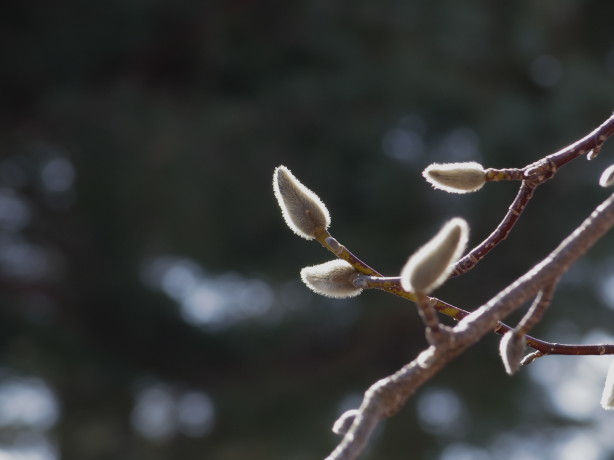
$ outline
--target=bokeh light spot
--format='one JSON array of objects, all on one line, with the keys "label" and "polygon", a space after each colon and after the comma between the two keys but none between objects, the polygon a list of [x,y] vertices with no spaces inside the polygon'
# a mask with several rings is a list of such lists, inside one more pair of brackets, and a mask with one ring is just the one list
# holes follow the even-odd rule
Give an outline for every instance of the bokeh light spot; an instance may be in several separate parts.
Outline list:
[{"label": "bokeh light spot", "polygon": [[214,420],[214,406],[210,397],[206,394],[202,392],[190,391],[181,396],[178,402],[177,409],[177,414],[179,427],[182,433],[188,436],[195,437],[199,437],[205,435],[213,428]]},{"label": "bokeh light spot", "polygon": [[41,380],[36,378],[10,378],[0,385],[0,426],[26,426],[41,430],[50,429],[57,421],[60,413],[58,404],[55,396],[48,386]]},{"label": "bokeh light spot", "polygon": [[562,75],[562,66],[559,60],[550,55],[543,55],[534,59],[531,63],[529,73],[531,78],[536,85],[546,88],[556,85],[559,81]]},{"label": "bokeh light spot", "polygon": [[131,419],[132,424],[136,431],[146,438],[162,440],[169,438],[175,433],[176,427],[174,417],[174,404],[169,389],[161,385],[156,385],[142,390],[137,396],[135,406],[132,412]]},{"label": "bokeh light spot", "polygon": [[441,460],[491,460],[491,457],[487,450],[482,448],[465,443],[459,443],[452,443],[444,449],[439,458]]},{"label": "bokeh light spot", "polygon": [[142,280],[152,288],[160,290],[178,303],[182,316],[186,322],[196,325],[214,327],[227,327],[241,321],[264,316],[269,312],[275,300],[272,288],[263,280],[246,277],[234,272],[227,272],[220,275],[210,275],[193,260],[163,256],[146,263],[142,272]]},{"label": "bokeh light spot", "polygon": [[71,162],[67,159],[63,157],[55,157],[44,163],[41,169],[41,178],[43,186],[50,192],[56,193],[68,191],[72,187],[75,176],[75,171]]},{"label": "bokeh light spot", "polygon": [[10,189],[0,189],[0,228],[12,231],[17,231],[22,229],[29,223],[31,215],[30,210],[26,202]]},{"label": "bokeh light spot", "polygon": [[417,407],[419,420],[422,427],[425,431],[438,434],[456,432],[459,428],[459,423],[463,416],[464,409],[460,398],[455,392],[449,389],[439,388],[430,388],[420,395],[417,402]]},{"label": "bokeh light spot", "polygon": [[173,437],[179,432],[189,437],[199,437],[208,434],[214,426],[215,410],[213,401],[207,394],[201,391],[191,390],[182,391],[174,389],[165,384],[158,383],[148,385],[141,389],[136,396],[133,410],[131,416],[131,421],[135,430],[143,436],[149,439],[162,442]]},{"label": "bokeh light spot", "polygon": [[0,272],[11,278],[25,280],[30,280],[39,279],[45,276],[49,271],[50,265],[50,261],[47,254],[44,249],[36,245],[24,242],[10,242],[0,243]]}]

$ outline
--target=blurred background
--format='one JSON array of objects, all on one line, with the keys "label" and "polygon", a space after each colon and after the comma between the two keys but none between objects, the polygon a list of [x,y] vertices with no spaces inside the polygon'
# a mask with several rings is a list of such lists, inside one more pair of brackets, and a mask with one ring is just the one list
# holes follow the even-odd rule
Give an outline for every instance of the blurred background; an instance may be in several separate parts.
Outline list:
[{"label": "blurred background", "polygon": [[[332,234],[368,263],[389,276],[397,274],[411,252],[454,215],[469,220],[475,245],[497,225],[516,193],[517,183],[488,184],[480,193],[458,197],[430,189],[419,173],[433,161],[479,161],[486,167],[521,167],[582,137],[608,117],[614,108],[614,3],[584,0],[517,2],[396,0],[341,2],[315,0],[296,2],[111,0],[104,2],[5,2],[0,10],[0,454],[2,460],[316,459],[325,457],[339,441],[330,430],[339,413],[357,406],[366,388],[412,359],[426,345],[414,305],[379,292],[366,292],[356,299],[334,301],[313,295],[298,279],[300,268],[332,259],[318,244],[299,239],[286,228],[272,194],[271,179],[274,166],[285,164],[326,203],[332,215]],[[497,356],[498,338],[486,338],[421,389],[400,413],[380,426],[362,459],[515,459],[600,460],[614,457],[614,416],[600,409],[599,400],[610,357],[546,357],[508,378]],[[470,311],[483,303],[553,249],[609,193],[596,185],[614,150],[611,140],[594,162],[578,159],[538,191],[511,237],[472,272],[438,290],[438,297]],[[566,275],[536,336],[555,342],[614,343],[614,238],[607,237]]]}]

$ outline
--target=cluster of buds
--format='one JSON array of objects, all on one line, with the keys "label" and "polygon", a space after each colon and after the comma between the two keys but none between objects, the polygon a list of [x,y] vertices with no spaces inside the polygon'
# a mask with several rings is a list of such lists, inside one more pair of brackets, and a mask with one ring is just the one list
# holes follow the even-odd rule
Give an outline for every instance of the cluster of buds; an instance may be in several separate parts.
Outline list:
[{"label": "cluster of buds", "polygon": [[[415,295],[427,327],[433,327],[433,322],[426,321],[424,308],[432,308],[426,297],[448,279],[455,265],[465,250],[469,231],[467,221],[457,217],[447,222],[433,238],[409,257],[400,274],[400,286],[407,292]],[[301,237],[310,240],[316,239],[321,242],[333,240],[328,231],[331,221],[329,211],[317,195],[300,182],[284,165],[275,169],[273,180],[274,193],[282,212],[283,218],[292,231]],[[303,268],[301,272],[301,279],[314,293],[333,298],[346,298],[358,296],[366,286],[364,275],[372,275],[341,258],[317,265]],[[487,170],[475,162],[433,164],[424,169],[423,176],[433,187],[447,192],[463,194],[480,190],[487,181],[518,178],[505,176],[505,170]],[[505,369],[510,376],[519,369],[526,347],[525,330],[521,327],[506,332],[500,343],[500,352]],[[614,362],[609,371],[601,403],[605,409],[614,409]],[[614,164],[603,172],[599,181],[600,186],[607,187],[614,185]]]},{"label": "cluster of buds", "polygon": [[[407,262],[401,273],[401,282],[404,289],[411,292],[429,293],[442,284],[448,277],[456,261],[465,249],[468,238],[468,225],[462,218],[454,218],[448,222],[434,238],[418,250]],[[327,234],[330,223],[330,213],[320,198],[302,183],[284,166],[280,166],[275,169],[273,180],[274,192],[286,223],[294,233],[306,239],[311,240]],[[348,262],[341,260],[334,260],[322,264],[304,268],[301,272],[301,278],[306,285],[315,292],[322,295],[335,298],[355,297],[361,293],[362,289],[357,281],[361,274]],[[476,163],[461,163],[455,165],[431,165],[424,173],[430,182],[444,188],[462,193],[478,189],[486,182],[484,169]]]}]

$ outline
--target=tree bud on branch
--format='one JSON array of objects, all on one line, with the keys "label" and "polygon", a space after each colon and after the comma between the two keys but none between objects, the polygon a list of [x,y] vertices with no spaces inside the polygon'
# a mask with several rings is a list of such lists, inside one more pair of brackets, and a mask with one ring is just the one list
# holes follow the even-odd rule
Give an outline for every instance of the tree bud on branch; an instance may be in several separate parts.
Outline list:
[{"label": "tree bud on branch", "polygon": [[614,361],[612,361],[608,371],[601,400],[601,405],[604,409],[609,410],[614,410]]},{"label": "tree bud on branch", "polygon": [[275,169],[273,180],[274,193],[281,209],[284,219],[291,230],[301,237],[310,240],[315,238],[319,232],[324,231],[330,226],[330,216],[326,207],[315,193],[306,187],[284,166],[280,166]]},{"label": "tree bud on branch", "polygon": [[458,218],[454,218],[445,224],[438,234],[411,256],[401,272],[401,285],[406,291],[419,292],[426,294],[431,292],[446,280],[453,268],[453,264],[465,250],[468,238],[468,226],[465,220]]},{"label": "tree bud on branch", "polygon": [[614,165],[611,165],[603,171],[602,175],[600,177],[599,181],[599,185],[603,187],[609,187],[613,185],[614,185]]},{"label": "tree bud on branch", "polygon": [[512,375],[518,371],[521,365],[521,362],[525,354],[526,342],[524,334],[519,334],[513,330],[509,330],[503,337],[500,342],[499,350],[506,371],[508,375]]},{"label": "tree bud on branch", "polygon": [[360,294],[363,290],[354,286],[353,281],[360,273],[353,268],[349,263],[343,260],[337,259],[322,264],[303,268],[301,271],[301,278],[306,285],[312,290],[317,293],[328,297],[337,298],[343,298],[354,297]]},{"label": "tree bud on branch", "polygon": [[423,176],[434,188],[446,191],[452,193],[458,193],[460,194],[473,192],[478,190],[483,186],[486,181],[486,173],[482,166],[475,162],[464,162],[462,163],[457,163],[441,164],[435,163],[428,166],[423,172]]}]

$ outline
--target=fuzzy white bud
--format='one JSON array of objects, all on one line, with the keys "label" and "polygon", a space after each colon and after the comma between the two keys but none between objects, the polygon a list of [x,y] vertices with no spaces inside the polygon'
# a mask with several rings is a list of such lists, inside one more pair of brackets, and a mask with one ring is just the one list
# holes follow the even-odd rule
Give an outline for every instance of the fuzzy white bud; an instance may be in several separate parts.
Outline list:
[{"label": "fuzzy white bud", "polygon": [[504,334],[504,335],[500,342],[499,350],[506,371],[508,375],[512,375],[518,371],[521,365],[521,362],[525,354],[526,346],[526,341],[524,335],[515,333],[515,331],[511,330]]},{"label": "fuzzy white bud", "polygon": [[312,290],[317,293],[328,297],[337,298],[343,298],[354,297],[360,294],[363,290],[353,285],[353,280],[361,274],[347,262],[341,259],[337,259],[321,264],[303,268],[301,271],[301,278],[306,285]]},{"label": "fuzzy white bud", "polygon": [[284,166],[280,166],[275,169],[273,180],[274,193],[281,209],[283,217],[290,229],[298,235],[309,240],[314,239],[319,231],[326,230],[330,224],[330,216],[326,207],[315,193],[306,187]]},{"label": "fuzzy white bud", "polygon": [[473,192],[478,190],[483,186],[486,181],[486,173],[482,165],[476,162],[463,162],[461,163],[455,163],[441,164],[435,163],[428,166],[423,172],[423,176],[434,188],[446,191],[452,193],[458,193],[460,194]]},{"label": "fuzzy white bud", "polygon": [[602,395],[601,402],[600,402],[602,407],[607,410],[614,410],[614,359],[609,367]]},{"label": "fuzzy white bud", "polygon": [[443,283],[447,278],[454,267],[453,265],[465,250],[468,238],[468,226],[465,220],[458,218],[454,218],[445,224],[441,230],[430,241],[420,248],[411,256],[401,272],[401,285],[406,291],[419,292],[428,294]]},{"label": "fuzzy white bud", "polygon": [[599,181],[599,185],[603,187],[609,187],[613,185],[614,185],[614,165],[611,165],[603,171],[602,175],[600,177]]}]

